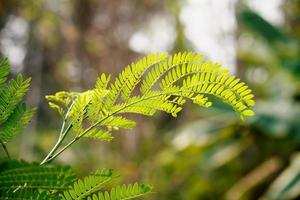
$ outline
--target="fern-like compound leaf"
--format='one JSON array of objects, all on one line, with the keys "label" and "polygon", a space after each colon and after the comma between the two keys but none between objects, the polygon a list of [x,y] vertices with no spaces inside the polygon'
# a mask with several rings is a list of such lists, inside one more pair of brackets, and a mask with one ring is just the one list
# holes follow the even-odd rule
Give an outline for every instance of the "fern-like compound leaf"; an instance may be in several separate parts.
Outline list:
[{"label": "fern-like compound leaf", "polygon": [[90,102],[92,91],[87,91],[83,93],[78,95],[74,101],[72,108],[68,114],[67,118],[68,117],[71,119],[73,127],[72,127],[75,132],[75,133],[79,133],[82,131],[83,131],[82,123],[84,119],[87,107]]},{"label": "fern-like compound leaf", "polygon": [[106,192],[100,192],[97,194],[95,194],[87,198],[89,200],[124,200],[135,199],[146,195],[150,193],[152,189],[152,187],[148,185],[140,184],[136,183],[134,184],[133,184],[118,186],[114,188],[111,189],[110,192],[104,191]]},{"label": "fern-like compound leaf", "polygon": [[76,178],[74,172],[68,167],[62,167],[58,166],[46,165],[41,166],[36,164],[28,164],[24,163],[26,164],[21,164],[16,167],[7,169],[0,172],[0,190],[3,191],[29,190],[36,190],[57,191],[61,191],[67,189],[68,187]]},{"label": "fern-like compound leaf", "polygon": [[72,188],[63,192],[62,199],[67,200],[78,200],[85,199],[90,195],[98,191],[104,187],[106,183],[107,183],[116,177],[112,174],[112,170],[108,170],[104,169],[104,170],[99,171],[92,175],[85,177],[84,179],[80,179],[73,184]]},{"label": "fern-like compound leaf", "polygon": [[10,67],[8,61],[8,59],[6,58],[2,58],[0,61],[0,88],[1,88],[7,79],[7,77],[9,73]]},{"label": "fern-like compound leaf", "polygon": [[78,95],[78,93],[72,92],[71,92],[62,91],[58,92],[54,95],[48,95],[47,94],[46,99],[48,102],[50,107],[60,114],[62,116],[64,116],[66,114],[67,110],[71,105],[71,104]]},{"label": "fern-like compound leaf", "polygon": [[99,118],[100,117],[106,116],[107,112],[107,107],[104,103],[104,97],[108,94],[108,90],[103,90],[98,82],[100,81],[97,81],[96,87],[91,93],[89,101],[90,101],[88,106],[87,108],[88,116],[90,121],[95,123]]},{"label": "fern-like compound leaf", "polygon": [[84,137],[87,137],[97,139],[104,141],[111,141],[113,139],[112,132],[110,130],[106,130],[95,127],[94,127],[85,134]]},{"label": "fern-like compound leaf", "polygon": [[135,122],[124,117],[118,116],[115,117],[111,116],[102,121],[99,125],[105,126],[109,128],[116,128],[114,129],[123,128],[132,128],[136,126],[136,124]]},{"label": "fern-like compound leaf", "polygon": [[[125,68],[117,77],[113,83],[109,83],[110,77],[103,74],[100,75],[93,90],[81,93],[77,93],[73,106],[67,108],[70,110],[69,117],[70,122],[73,126],[73,130],[80,136],[99,138],[103,140],[106,136],[111,139],[111,131],[120,128],[131,128],[135,126],[135,123],[123,116],[129,113],[133,113],[150,116],[154,115],[158,111],[164,111],[176,117],[188,99],[197,105],[203,107],[209,107],[213,105],[209,98],[212,96],[216,97],[229,105],[240,115],[241,119],[255,114],[251,109],[254,104],[254,96],[246,84],[242,82],[238,78],[231,76],[228,70],[222,68],[219,63],[208,61],[203,61],[203,55],[192,52],[184,52],[169,56],[165,53],[161,54],[152,54],[141,59]],[[58,110],[59,108],[52,105],[54,109]]]},{"label": "fern-like compound leaf", "polygon": [[128,66],[120,73],[113,84],[111,84],[109,88],[110,92],[107,99],[107,103],[108,107],[112,106],[117,100],[120,95],[121,95],[122,100],[125,101],[129,98],[137,84],[140,82],[142,77],[147,70],[157,64],[166,59],[167,55],[166,53],[160,54],[158,54],[154,53],[142,58],[139,61]]},{"label": "fern-like compound leaf", "polygon": [[96,82],[96,89],[104,89],[102,90],[106,89],[110,80],[110,77],[112,76],[108,75],[108,76],[105,74],[101,74],[98,78]]},{"label": "fern-like compound leaf", "polygon": [[0,125],[0,140],[5,143],[5,142],[9,142],[11,139],[17,135],[24,129],[31,119],[35,111],[35,108],[31,109],[26,106],[26,104],[22,103],[21,102],[13,111],[13,112],[8,118],[5,122]]},{"label": "fern-like compound leaf", "polygon": [[22,99],[28,89],[30,82],[30,78],[24,80],[22,76],[23,75],[18,75],[17,79],[15,81],[14,79],[8,82],[5,86],[0,89],[0,124],[4,122],[10,115],[13,111],[17,105]]},{"label": "fern-like compound leaf", "polygon": [[41,192],[40,192],[36,190],[17,190],[13,191],[9,190],[11,191],[0,191],[0,200],[60,200],[61,198],[52,195],[45,191]]},{"label": "fern-like compound leaf", "polygon": [[195,64],[199,63],[202,59],[203,57],[201,54],[197,55],[193,52],[186,52],[182,53],[180,52],[172,56],[168,57],[170,58],[165,58],[164,60],[154,67],[152,69],[147,75],[145,79],[142,82],[140,90],[143,95],[147,94],[156,83],[167,73],[175,69],[179,69],[187,64]]}]

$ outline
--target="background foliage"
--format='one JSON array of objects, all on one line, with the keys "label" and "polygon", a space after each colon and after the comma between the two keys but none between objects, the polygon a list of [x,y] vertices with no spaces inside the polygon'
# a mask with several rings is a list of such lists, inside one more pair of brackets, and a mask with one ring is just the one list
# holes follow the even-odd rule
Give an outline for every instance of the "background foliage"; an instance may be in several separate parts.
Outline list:
[{"label": "background foliage", "polygon": [[[300,195],[299,168],[299,136],[300,132],[299,121],[299,90],[300,58],[299,45],[300,31],[299,27],[300,5],[299,0],[288,0],[283,2],[281,9],[284,14],[284,24],[275,26],[255,11],[250,9],[241,1],[235,4],[235,13],[237,21],[237,29],[234,35],[236,42],[237,65],[236,74],[248,83],[254,92],[258,101],[255,108],[256,118],[243,124],[225,105],[214,103],[218,106],[210,111],[189,106],[174,122],[167,115],[159,114],[152,120],[140,117],[134,118],[140,125],[129,134],[124,131],[110,144],[94,141],[81,141],[59,157],[59,162],[75,165],[75,171],[83,175],[102,167],[118,169],[125,182],[134,182],[138,180],[156,185],[160,192],[153,195],[149,199],[254,199],[261,197],[271,199],[295,199]],[[116,74],[126,65],[139,56],[128,44],[131,35],[157,14],[162,18],[170,18],[175,28],[175,41],[168,50],[194,49],[193,44],[186,38],[183,24],[180,18],[181,9],[186,2],[146,0],[140,1],[101,1],[87,0],[65,1],[61,4],[43,0],[33,1],[0,1],[1,54],[6,55],[4,38],[10,24],[17,21],[26,22],[25,37],[12,34],[13,41],[25,49],[25,56],[21,68],[15,64],[14,73],[21,72],[27,76],[32,76],[32,87],[27,96],[27,103],[38,108],[36,118],[19,138],[8,145],[12,155],[30,160],[40,160],[53,144],[57,136],[57,125],[60,120],[49,108],[44,96],[63,89],[81,91],[91,88],[100,72]],[[4,153],[1,148],[1,159]]]}]

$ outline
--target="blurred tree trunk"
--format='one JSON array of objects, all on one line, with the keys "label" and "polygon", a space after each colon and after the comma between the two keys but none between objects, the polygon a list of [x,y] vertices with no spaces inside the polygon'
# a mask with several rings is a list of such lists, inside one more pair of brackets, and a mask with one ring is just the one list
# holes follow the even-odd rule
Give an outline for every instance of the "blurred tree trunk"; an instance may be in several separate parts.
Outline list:
[{"label": "blurred tree trunk", "polygon": [[[32,78],[30,88],[27,94],[27,101],[29,105],[39,108],[40,103],[41,99],[41,92],[43,68],[43,63],[42,44],[36,39],[37,37],[35,33],[37,23],[39,19],[33,19],[29,24],[29,29],[27,45],[27,51],[26,56],[24,60],[24,67],[23,72],[24,76]],[[38,110],[27,129],[22,136],[20,150],[20,157],[21,157],[27,160],[32,160],[34,157],[34,147],[36,142],[37,132],[36,130],[38,114],[39,110]]]}]

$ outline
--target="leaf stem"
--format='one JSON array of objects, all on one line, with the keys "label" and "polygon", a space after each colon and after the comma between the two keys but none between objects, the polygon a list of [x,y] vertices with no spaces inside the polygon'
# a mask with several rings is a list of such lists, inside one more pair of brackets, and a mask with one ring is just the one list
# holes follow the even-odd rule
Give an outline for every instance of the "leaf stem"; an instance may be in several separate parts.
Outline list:
[{"label": "leaf stem", "polygon": [[75,142],[85,135],[86,133],[108,118],[116,114],[122,110],[128,107],[129,106],[133,105],[137,103],[146,100],[144,99],[148,99],[163,95],[165,94],[161,93],[160,94],[149,96],[145,98],[143,98],[139,100],[126,105],[125,105],[119,109],[111,113],[99,121],[95,123],[89,127],[81,133],[78,135],[61,149],[56,153],[52,156],[47,159],[48,160],[43,161],[43,165],[44,163],[48,163],[50,162],[58,156],[70,146]]},{"label": "leaf stem", "polygon": [[[111,113],[102,119],[92,125],[85,130],[68,143],[56,153],[52,156],[48,158],[49,159],[45,161],[45,163],[49,163],[50,162],[58,156],[70,146],[75,142],[85,135],[86,133],[95,127],[108,118],[116,114],[126,108],[130,106],[145,100],[148,99],[154,98],[163,95],[176,95],[176,93],[185,92],[191,92],[200,94],[207,93],[205,92],[198,92],[194,91],[191,89],[183,88],[183,89],[173,92],[165,92],[157,94],[150,96],[145,96],[138,100],[134,102],[130,103],[127,104],[115,111]],[[217,96],[221,98],[220,96],[215,94]]]},{"label": "leaf stem", "polygon": [[74,100],[70,106],[63,120],[63,123],[60,132],[59,137],[56,143],[48,154],[43,160],[43,161],[39,164],[42,165],[49,162],[48,161],[59,147],[62,143],[68,133],[71,129],[72,128],[72,124],[71,122],[65,131],[65,128],[67,120],[67,117],[70,111],[74,104],[75,100]]},{"label": "leaf stem", "polygon": [[67,134],[70,130],[72,128],[72,124],[70,124],[65,131],[61,134],[60,135],[59,139],[58,140],[54,146],[48,154],[40,164],[41,165],[46,164],[44,163],[48,163],[48,161],[59,147],[61,145]]},{"label": "leaf stem", "polygon": [[7,148],[5,144],[4,145],[4,141],[3,143],[1,139],[0,142],[9,160],[11,160],[11,158]]}]

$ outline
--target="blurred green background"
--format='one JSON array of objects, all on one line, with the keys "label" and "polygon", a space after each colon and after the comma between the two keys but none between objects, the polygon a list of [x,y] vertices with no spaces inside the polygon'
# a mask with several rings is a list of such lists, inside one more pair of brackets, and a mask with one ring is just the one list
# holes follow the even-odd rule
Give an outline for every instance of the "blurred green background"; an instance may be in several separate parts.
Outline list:
[{"label": "blurred green background", "polygon": [[186,199],[190,200],[205,199],[300,199],[300,44],[300,0],[166,0],[9,0],[0,0],[0,56],[8,56],[14,74],[21,73],[32,78],[32,85],[26,101],[31,105],[39,108],[31,124],[18,139],[7,146],[14,157],[33,161],[42,159],[56,141],[61,120],[47,105],[44,96],[62,90],[83,91],[92,87],[99,73],[103,72],[115,75],[124,67],[143,55],[150,52],[194,50],[205,55],[207,59],[221,62],[235,74],[250,85],[256,96],[255,117],[243,123],[226,105],[215,101],[213,109],[199,109],[191,104],[175,119],[161,113],[152,118],[142,117],[134,118],[139,124],[136,129],[115,133],[115,138],[110,144],[86,139],[77,143],[61,155],[55,162],[73,165],[78,173],[84,175],[93,170],[101,168],[114,168],[122,177],[122,182],[140,181],[154,184],[156,193],[148,199],[173,200]]}]

